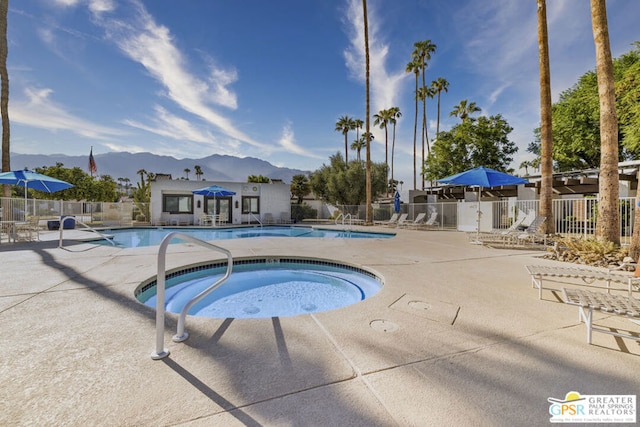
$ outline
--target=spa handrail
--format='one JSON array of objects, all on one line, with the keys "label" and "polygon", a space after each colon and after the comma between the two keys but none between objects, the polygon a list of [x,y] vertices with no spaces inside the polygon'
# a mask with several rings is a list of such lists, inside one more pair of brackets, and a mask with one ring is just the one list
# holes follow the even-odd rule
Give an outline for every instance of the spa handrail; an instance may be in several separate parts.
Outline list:
[{"label": "spa handrail", "polygon": [[169,350],[164,347],[165,299],[166,271],[166,254],[169,243],[175,238],[177,238],[217,251],[221,252],[227,256],[227,269],[225,275],[199,294],[191,299],[182,310],[179,317],[177,329],[177,333],[173,338],[173,342],[181,342],[187,339],[189,334],[185,332],[184,325],[187,313],[192,306],[218,287],[229,278],[233,267],[233,260],[231,252],[224,248],[214,245],[181,232],[171,232],[165,236],[160,245],[158,255],[157,275],[156,284],[156,349],[151,355],[152,359],[157,360],[161,359],[169,355]]},{"label": "spa handrail", "polygon": [[116,246],[115,242],[108,236],[96,230],[83,222],[72,216],[65,216],[61,218],[59,228],[60,233],[59,236],[59,248],[63,248],[63,233],[64,225],[65,221],[69,220],[73,220],[75,223],[80,224],[87,228],[89,230],[97,234],[109,242],[112,246]]}]

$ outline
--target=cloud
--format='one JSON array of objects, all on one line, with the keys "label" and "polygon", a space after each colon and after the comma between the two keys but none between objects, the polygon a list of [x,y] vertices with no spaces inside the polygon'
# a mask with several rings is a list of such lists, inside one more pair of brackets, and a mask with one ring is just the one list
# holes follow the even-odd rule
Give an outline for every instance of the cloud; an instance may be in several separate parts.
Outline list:
[{"label": "cloud", "polygon": [[45,88],[44,89],[26,88],[24,92],[27,99],[17,100],[12,101],[11,108],[11,118],[12,122],[48,130],[53,131],[68,131],[84,137],[96,139],[107,139],[126,135],[126,133],[120,130],[99,125],[77,117],[70,113],[50,99],[53,90]]},{"label": "cloud", "polygon": [[295,135],[291,123],[286,123],[282,130],[282,134],[278,142],[279,146],[285,151],[296,154],[316,159],[324,159],[324,157],[319,155],[314,154],[310,152],[296,143]]},{"label": "cloud", "polygon": [[236,72],[220,69],[211,64],[208,81],[202,80],[189,72],[186,59],[176,45],[168,28],[158,25],[140,2],[134,1],[135,13],[125,21],[113,19],[108,19],[101,15],[97,21],[105,30],[108,38],[114,42],[128,57],[144,66],[151,76],[165,88],[165,96],[181,108],[219,129],[224,135],[260,148],[267,149],[265,145],[254,140],[234,126],[230,120],[213,109],[210,104],[215,104],[232,109],[237,109],[236,97],[228,86],[237,80]]},{"label": "cloud", "polygon": [[[381,110],[403,104],[399,98],[402,91],[400,89],[405,79],[411,77],[403,70],[387,71],[387,58],[389,51],[389,45],[383,41],[375,29],[383,27],[376,11],[372,4],[369,4],[367,9],[368,15],[370,70],[370,76],[371,104],[372,114]],[[364,43],[364,24],[362,4],[359,0],[347,0],[346,23],[350,46],[343,51],[344,58],[351,77],[362,83],[366,81],[365,75],[366,69]],[[381,141],[377,141],[384,143],[384,137]]]}]

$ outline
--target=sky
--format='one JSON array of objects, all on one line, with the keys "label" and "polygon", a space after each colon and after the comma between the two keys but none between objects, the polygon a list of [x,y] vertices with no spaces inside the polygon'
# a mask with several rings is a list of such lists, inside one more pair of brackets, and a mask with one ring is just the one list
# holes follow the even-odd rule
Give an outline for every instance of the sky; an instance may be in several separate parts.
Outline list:
[{"label": "sky", "polygon": [[[260,158],[278,166],[314,171],[329,161],[329,156],[344,151],[344,136],[334,128],[341,115],[365,120],[365,76],[362,2],[358,0],[254,0],[232,1],[194,0],[27,0],[10,2],[8,22],[11,140],[12,153],[84,155],[121,151],[148,152],[181,158],[200,158],[215,154]],[[526,149],[540,120],[536,1],[478,0],[368,0],[371,114],[397,105],[402,115],[397,124],[394,173],[405,191],[413,187],[413,143],[415,76],[405,71],[416,41],[431,40],[437,47],[427,67],[427,84],[441,76],[449,82],[448,91],[441,94],[440,130],[447,130],[460,121],[448,115],[462,99],[477,103],[483,115],[501,114],[514,129],[509,137],[520,148],[511,166],[517,169],[522,161],[534,158]],[[554,101],[586,72],[595,69],[595,52],[588,0],[547,1],[552,94]],[[612,55],[616,57],[632,49],[632,43],[640,39],[640,0],[609,0],[607,6]],[[385,131],[375,126],[370,159],[379,163],[385,160]],[[436,133],[437,99],[426,103],[430,138]],[[355,138],[355,132],[349,133],[349,145]]]}]

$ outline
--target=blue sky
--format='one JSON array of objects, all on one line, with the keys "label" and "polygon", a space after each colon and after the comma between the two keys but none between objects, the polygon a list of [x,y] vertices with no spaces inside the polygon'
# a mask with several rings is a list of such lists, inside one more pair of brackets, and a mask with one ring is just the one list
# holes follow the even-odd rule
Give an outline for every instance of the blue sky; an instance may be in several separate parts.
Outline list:
[{"label": "blue sky", "polygon": [[[30,0],[10,3],[8,21],[11,139],[12,153],[85,155],[115,151],[148,152],[180,158],[199,158],[214,154],[258,157],[280,166],[313,170],[328,162],[328,156],[345,149],[343,135],[333,129],[340,115],[365,119],[364,59],[361,0],[254,0],[232,1],[194,0]],[[404,191],[413,183],[413,159],[414,75],[405,73],[415,41],[429,39],[438,46],[427,71],[427,82],[443,76],[449,83],[448,93],[442,93],[440,127],[445,131],[459,121],[448,114],[463,98],[476,103],[485,115],[502,114],[514,129],[510,138],[520,147],[513,166],[532,157],[525,150],[539,121],[536,1],[418,0],[368,0],[371,67],[371,114],[396,105],[404,116],[397,123],[395,177],[405,182]],[[588,0],[547,1],[553,100],[596,64]],[[640,39],[637,20],[640,15],[638,0],[608,0],[608,18],[613,56],[629,51],[633,42]],[[384,132],[376,127],[372,151],[373,161],[384,161]],[[427,106],[430,136],[435,134],[437,104],[433,99]]]}]

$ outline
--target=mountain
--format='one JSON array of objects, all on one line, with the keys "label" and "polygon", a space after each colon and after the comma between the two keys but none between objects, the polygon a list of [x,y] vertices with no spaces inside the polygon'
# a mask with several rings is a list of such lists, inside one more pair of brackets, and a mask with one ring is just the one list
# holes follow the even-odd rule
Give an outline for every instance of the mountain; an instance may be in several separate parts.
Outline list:
[{"label": "mountain", "polygon": [[[110,175],[115,181],[119,178],[128,178],[134,183],[139,181],[138,171],[142,169],[154,174],[171,174],[173,179],[177,179],[186,177],[184,170],[190,168],[189,179],[195,180],[195,170],[194,166],[199,165],[203,172],[202,180],[215,181],[246,182],[249,175],[261,175],[274,179],[281,179],[286,183],[291,183],[293,176],[299,174],[307,174],[309,171],[277,167],[264,160],[250,157],[241,158],[232,156],[220,155],[213,155],[198,159],[179,159],[169,156],[163,156],[147,153],[112,152],[94,155],[98,175]],[[35,155],[11,153],[11,160],[12,170],[27,168],[32,169],[45,166],[53,166],[60,162],[67,168],[78,167],[88,172],[88,156],[69,156],[60,154],[48,155]]]}]

